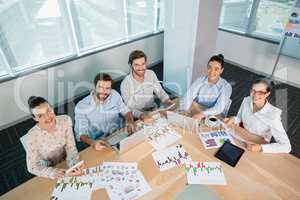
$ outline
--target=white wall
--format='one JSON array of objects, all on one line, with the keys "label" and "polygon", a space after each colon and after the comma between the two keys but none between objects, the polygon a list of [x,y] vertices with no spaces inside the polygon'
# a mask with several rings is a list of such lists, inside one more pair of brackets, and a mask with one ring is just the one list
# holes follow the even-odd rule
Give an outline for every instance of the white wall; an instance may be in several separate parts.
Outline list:
[{"label": "white wall", "polygon": [[[165,6],[164,42],[164,81],[167,82],[164,86],[179,95],[184,95],[192,82],[202,74],[206,73],[206,69],[207,61],[215,51],[216,45],[217,32],[219,24],[219,16],[222,4],[222,1],[218,0],[191,0],[187,1],[166,1]],[[211,12],[212,9],[215,12]]]},{"label": "white wall", "polygon": [[51,104],[58,105],[69,99],[86,91],[92,87],[92,81],[96,73],[102,71],[106,71],[113,74],[113,77],[116,78],[129,72],[129,68],[127,64],[129,53],[136,49],[140,49],[146,53],[148,57],[148,65],[163,61],[163,34],[156,35],[124,45],[104,51],[53,67],[49,69],[43,70],[18,78],[0,84],[0,127],[3,128],[27,117],[28,115],[27,100],[30,95],[42,96],[48,99]]},{"label": "white wall", "polygon": [[[225,59],[259,73],[267,74],[271,74],[276,58],[278,50],[278,45],[263,41],[252,38],[242,36],[222,31],[218,31],[217,44],[217,53],[224,53]],[[281,55],[279,61],[277,69],[275,73],[275,79],[285,82],[295,86],[300,87],[300,60],[285,56]]]}]

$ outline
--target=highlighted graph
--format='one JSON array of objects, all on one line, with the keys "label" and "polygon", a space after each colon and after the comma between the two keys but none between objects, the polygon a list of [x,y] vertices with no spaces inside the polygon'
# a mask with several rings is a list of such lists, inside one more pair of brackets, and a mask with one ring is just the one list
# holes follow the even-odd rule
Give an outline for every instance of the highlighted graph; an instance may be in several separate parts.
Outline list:
[{"label": "highlighted graph", "polygon": [[94,180],[89,177],[85,176],[80,176],[82,177],[67,177],[60,179],[59,179],[54,188],[54,190],[52,194],[51,199],[55,200],[59,200],[61,199],[65,200],[70,199],[79,200],[90,199],[94,182]]},{"label": "highlighted graph", "polygon": [[189,184],[209,184],[224,185],[227,183],[226,182],[223,170],[221,163],[217,162],[190,162],[185,165],[185,170]]}]

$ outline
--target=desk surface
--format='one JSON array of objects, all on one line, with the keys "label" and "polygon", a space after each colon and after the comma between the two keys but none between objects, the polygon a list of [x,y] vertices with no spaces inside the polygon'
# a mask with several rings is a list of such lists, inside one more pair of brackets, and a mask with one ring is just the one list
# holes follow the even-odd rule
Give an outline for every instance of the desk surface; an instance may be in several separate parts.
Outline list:
[{"label": "desk surface", "polygon": [[[207,186],[213,191],[222,199],[268,199],[272,200],[277,199],[300,199],[300,160],[289,154],[272,154],[254,153],[246,151],[239,162],[237,166],[233,168],[222,162],[227,185],[223,186]],[[145,141],[129,151],[120,155],[108,148],[101,151],[96,151],[90,147],[80,153],[80,158],[86,161],[86,167],[96,166],[105,161],[116,161],[137,162],[139,168],[150,185],[152,190],[140,199],[173,199],[186,187],[186,178],[184,168],[175,168],[162,172],[160,172],[151,155],[154,150],[152,146]],[[13,200],[24,199],[36,200],[49,199],[56,181],[44,178],[35,177],[0,197],[1,200]],[[178,143],[182,144],[194,161],[220,161],[213,156],[217,149],[205,150],[197,134],[189,133],[179,128],[175,128],[181,133],[183,137]],[[104,189],[93,192],[92,199],[108,199],[108,196]],[[65,166],[65,163],[61,163],[60,166]]]}]

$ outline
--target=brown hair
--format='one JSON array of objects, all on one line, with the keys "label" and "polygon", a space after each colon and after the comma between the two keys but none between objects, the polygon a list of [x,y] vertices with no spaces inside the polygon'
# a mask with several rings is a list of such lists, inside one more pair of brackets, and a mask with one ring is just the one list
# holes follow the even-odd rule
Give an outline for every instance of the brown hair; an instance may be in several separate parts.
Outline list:
[{"label": "brown hair", "polygon": [[224,56],[221,54],[217,54],[219,55],[215,55],[210,58],[208,62],[208,63],[212,61],[215,61],[221,64],[221,67],[224,68]]},{"label": "brown hair", "polygon": [[145,53],[142,51],[138,50],[134,50],[134,51],[130,53],[128,61],[128,64],[131,66],[134,60],[140,58],[144,58],[145,60],[146,61],[147,61],[147,57]]},{"label": "brown hair", "polygon": [[98,82],[99,81],[110,81],[112,84],[113,82],[112,78],[109,74],[105,73],[99,73],[95,76],[94,80],[94,84],[95,88]]}]

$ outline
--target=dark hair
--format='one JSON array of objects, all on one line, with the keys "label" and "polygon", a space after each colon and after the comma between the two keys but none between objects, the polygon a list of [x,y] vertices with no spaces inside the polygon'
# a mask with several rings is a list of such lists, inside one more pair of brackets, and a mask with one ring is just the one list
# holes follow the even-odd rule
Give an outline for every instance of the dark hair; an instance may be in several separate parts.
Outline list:
[{"label": "dark hair", "polygon": [[262,83],[266,85],[267,88],[266,89],[267,92],[270,92],[272,88],[271,83],[268,79],[262,78],[261,78],[254,80],[254,81],[252,85],[252,86],[256,84]]},{"label": "dark hair", "polygon": [[224,68],[224,56],[221,54],[217,54],[219,55],[215,55],[210,58],[208,62],[208,63],[214,61],[215,61],[221,64],[221,67]]},{"label": "dark hair", "polygon": [[33,117],[35,116],[32,114],[32,109],[33,109],[41,104],[46,102],[47,104],[48,102],[48,101],[42,97],[36,96],[31,96],[30,98],[29,96],[28,102],[29,110]]},{"label": "dark hair", "polygon": [[98,82],[99,81],[110,81],[112,84],[113,82],[112,78],[109,74],[105,73],[99,73],[95,76],[94,80],[94,84],[95,88]]},{"label": "dark hair", "polygon": [[140,58],[144,58],[145,60],[146,61],[147,61],[147,57],[145,53],[142,51],[138,50],[134,50],[134,51],[130,53],[128,61],[128,64],[131,66],[134,60]]}]

